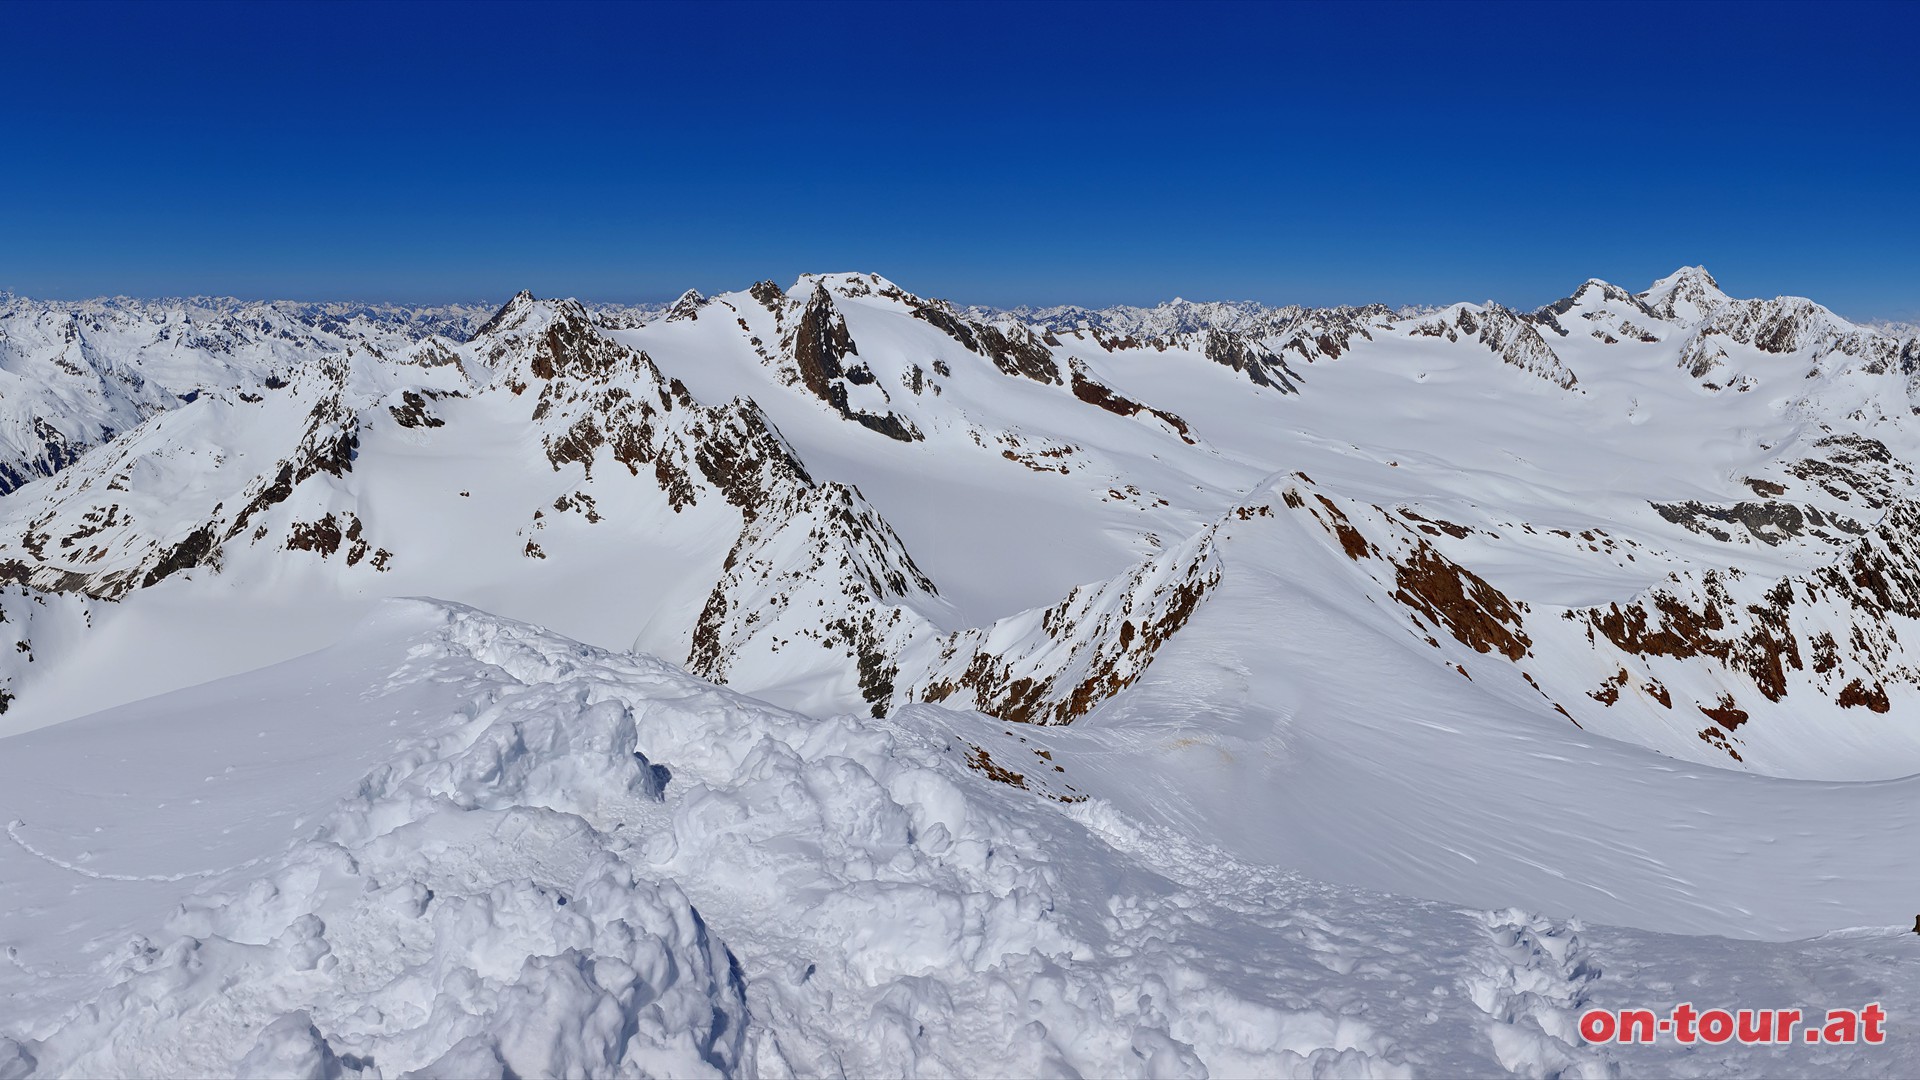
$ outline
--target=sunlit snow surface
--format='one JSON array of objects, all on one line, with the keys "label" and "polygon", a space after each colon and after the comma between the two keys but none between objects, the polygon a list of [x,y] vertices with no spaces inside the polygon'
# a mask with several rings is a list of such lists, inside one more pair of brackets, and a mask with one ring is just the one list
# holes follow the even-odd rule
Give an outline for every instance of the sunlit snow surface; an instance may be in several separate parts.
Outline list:
[{"label": "sunlit snow surface", "polygon": [[1920,1006],[1920,950],[1890,929],[1779,944],[1653,934],[1505,910],[1477,911],[1311,882],[1139,820],[1126,773],[1064,774],[1093,797],[1068,805],[991,781],[965,764],[974,747],[1038,775],[1043,751],[1069,762],[1092,733],[1008,728],[989,719],[919,706],[886,720],[805,718],[696,681],[659,662],[599,650],[459,606],[394,601],[342,645],[287,664],[16,737],[0,768],[9,839],[0,850],[0,898],[9,914],[1,1068],[44,1075],[1044,1075],[1608,1075],[1615,1072],[1911,1074],[1917,1058],[1899,1039],[1883,1050],[1696,1048],[1689,1053],[1583,1047],[1572,1026],[1582,1008],[1679,1002],[1882,1003],[1896,1019]]},{"label": "sunlit snow surface", "polygon": [[[329,402],[355,409],[352,468],[314,476],[228,538],[219,557],[109,602],[0,585],[0,670],[19,693],[0,724],[0,1075],[1118,1075],[1914,1075],[1909,1025],[1920,1012],[1920,865],[1920,739],[1913,684],[1890,681],[1891,711],[1846,708],[1806,687],[1763,705],[1744,680],[1740,760],[1696,736],[1724,672],[1662,659],[1677,709],[1589,693],[1612,669],[1558,610],[1628,601],[1675,574],[1738,567],[1750,592],[1836,560],[1834,542],[1710,537],[1661,515],[1655,501],[1728,505],[1778,483],[1793,503],[1876,523],[1879,510],[1788,473],[1836,432],[1882,440],[1895,462],[1920,463],[1909,372],[1813,344],[1772,353],[1696,328],[1731,302],[1700,271],[1682,271],[1636,299],[1596,282],[1570,296],[1551,362],[1525,369],[1455,331],[1498,310],[1464,305],[1398,317],[1338,357],[1290,358],[1301,393],[1258,385],[1185,343],[1123,346],[1116,339],[1280,317],[1252,306],[1038,313],[1055,360],[1190,424],[1110,412],[966,352],[883,278],[803,277],[783,315],[748,292],[593,319],[603,337],[647,351],[659,378],[626,353],[611,379],[637,401],[680,379],[705,422],[749,398],[817,482],[847,484],[939,589],[901,601],[928,630],[1020,642],[1053,603],[1204,543],[1219,582],[1128,688],[1063,729],[919,703],[872,718],[844,658],[793,646],[793,626],[841,617],[842,582],[804,574],[752,599],[799,612],[711,686],[678,669],[743,520],[723,498],[673,506],[651,470],[549,458],[571,414],[541,418],[525,345],[582,307],[516,298],[517,330],[461,345],[422,334],[477,313],[391,313],[325,337],[280,310],[247,311],[270,336],[223,338],[165,305],[12,305],[0,344],[0,454],[24,470],[48,444],[33,415],[82,416],[69,442],[134,425],[73,464],[0,499],[0,555],[36,547],[82,571],[129,565],[254,497]],[[1533,648],[1514,663],[1408,620],[1386,562],[1343,554],[1320,509],[1389,548],[1416,513],[1451,526],[1434,544],[1530,608]],[[1669,1009],[1885,1006],[1893,1037],[1885,1047],[1586,1047],[1573,1027],[1584,1007]],[[798,383],[779,341],[814,288],[829,291],[870,375],[855,404],[898,414],[925,437],[901,443],[850,422]],[[292,548],[293,529],[352,513],[391,565]],[[435,426],[401,423],[405,393],[428,394]],[[769,542],[805,554],[817,517]],[[1819,311],[1806,324],[1842,336],[1859,329]]]}]

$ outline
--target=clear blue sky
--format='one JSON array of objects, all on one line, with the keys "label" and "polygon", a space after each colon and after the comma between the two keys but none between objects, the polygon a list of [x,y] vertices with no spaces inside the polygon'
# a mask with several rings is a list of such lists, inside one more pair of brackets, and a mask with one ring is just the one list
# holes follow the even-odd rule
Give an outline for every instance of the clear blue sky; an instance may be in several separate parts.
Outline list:
[{"label": "clear blue sky", "polygon": [[606,300],[653,300],[819,270],[874,269],[919,292],[986,304],[1151,302],[1176,295],[1286,302],[1547,302],[1591,275],[1637,287],[1683,263],[1705,263],[1736,295],[1804,294],[1857,317],[1920,317],[1920,5],[1369,4],[1321,5],[870,4],[540,5],[32,5],[0,4],[0,287],[35,296],[226,294],[256,297],[495,301],[517,289]]}]

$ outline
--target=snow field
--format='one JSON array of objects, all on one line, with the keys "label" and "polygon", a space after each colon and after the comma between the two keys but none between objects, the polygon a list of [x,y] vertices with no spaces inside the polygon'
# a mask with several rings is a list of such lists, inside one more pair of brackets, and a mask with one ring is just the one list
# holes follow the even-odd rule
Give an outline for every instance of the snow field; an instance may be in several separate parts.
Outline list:
[{"label": "snow field", "polygon": [[[1016,763],[1021,752],[1068,750],[1073,732],[1009,729],[989,718],[918,705],[887,720],[803,717],[706,684],[650,658],[609,653],[455,605],[397,601],[364,628],[353,651],[322,653],[283,667],[286,686],[332,685],[335,701],[371,711],[438,701],[391,731],[387,752],[296,842],[264,850],[237,871],[163,886],[179,898],[164,923],[93,958],[92,974],[60,981],[67,1005],[0,1022],[0,1068],[10,1075],[610,1076],[615,1075],[1011,1075],[1211,1076],[1612,1075],[1618,1061],[1572,1036],[1575,1017],[1609,982],[1589,931],[1519,912],[1468,912],[1326,885],[1255,865],[1122,812],[1109,798],[1063,804],[967,768],[970,748]],[[1696,939],[1606,931],[1638,965],[1658,967]],[[1885,936],[1820,943],[1819,963],[1836,973],[1885,948]],[[7,1000],[20,1000],[28,969],[73,969],[79,957],[14,949]],[[73,871],[35,858],[26,890],[57,896]],[[1808,971],[1809,946],[1751,944],[1782,971]],[[1920,977],[1901,972],[1887,988],[1888,1009],[1920,1002]],[[282,736],[324,744],[326,728],[301,727]]]},{"label": "snow field", "polygon": [[[967,1075],[1232,1076],[1916,1074],[1897,1021],[1920,1010],[1912,916],[1915,741],[1897,679],[1887,713],[1796,692],[1771,714],[1738,675],[1676,658],[1647,661],[1675,701],[1651,706],[1637,668],[1618,707],[1592,691],[1629,665],[1555,608],[1631,601],[1672,574],[1724,568],[1740,602],[1840,557],[1844,536],[1765,534],[1659,508],[1772,500],[1873,526],[1912,474],[1910,340],[1874,339],[1804,301],[1734,302],[1689,270],[1637,298],[1595,282],[1553,309],[1564,329],[1509,357],[1464,326],[1518,326],[1497,306],[1455,305],[1400,324],[1360,312],[1349,351],[1294,361],[1299,396],[1254,384],[1195,343],[1125,348],[1063,329],[1053,360],[1191,424],[1191,443],[1146,414],[1116,415],[1041,377],[996,371],[874,276],[822,277],[859,346],[855,406],[904,417],[926,440],[887,442],[800,387],[767,304],[738,292],[607,333],[659,359],[611,353],[579,305],[517,298],[496,334],[342,355],[309,342],[282,393],[278,353],[146,362],[148,377],[240,373],[193,403],[129,398],[113,425],[170,410],[5,500],[10,546],[82,572],[141,575],[159,551],[262,491],[311,419],[353,426],[352,464],[298,485],[204,563],[114,603],[6,587],[0,673],[22,697],[0,728],[0,1075]],[[876,625],[887,659],[921,660],[953,630],[952,679],[988,644],[1019,674],[1073,685],[1185,583],[1208,589],[1164,646],[1115,669],[1134,682],[1065,729],[1026,727],[928,704],[869,719],[862,672],[822,630],[847,619],[849,587],[917,562],[938,585]],[[812,479],[744,515],[716,491],[680,508],[654,470],[545,452],[653,399],[689,427],[682,451],[762,414]],[[1666,1008],[1685,999],[1706,1006],[1887,1006],[1897,1043],[1886,1048],[1583,1046],[1575,1019],[1588,1006]],[[1525,608],[1532,648],[1509,662],[1410,616],[1391,555],[1422,537]],[[717,688],[637,651],[687,659],[715,581],[729,586]],[[335,514],[359,522],[392,565],[289,542]],[[1732,757],[1696,734],[1723,689],[1754,710]],[[1802,635],[1897,629],[1836,606],[1794,615]],[[684,376],[699,401],[755,400],[752,413],[667,405],[666,378]],[[63,313],[14,374],[62,359]],[[21,463],[56,444],[17,425],[0,449]],[[1795,330],[1791,352],[1762,349],[1762,322]],[[1381,549],[1360,559],[1322,511]],[[538,368],[566,360],[551,410]],[[557,328],[575,351],[535,357]]]}]

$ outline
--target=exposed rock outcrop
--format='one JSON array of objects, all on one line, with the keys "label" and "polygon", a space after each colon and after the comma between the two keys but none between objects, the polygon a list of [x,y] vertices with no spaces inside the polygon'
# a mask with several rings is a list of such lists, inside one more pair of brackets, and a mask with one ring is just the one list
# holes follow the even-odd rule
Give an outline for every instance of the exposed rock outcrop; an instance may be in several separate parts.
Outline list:
[{"label": "exposed rock outcrop", "polygon": [[[844,417],[887,437],[906,442],[922,440],[925,436],[908,420],[884,408],[890,398],[869,367],[857,360],[858,350],[825,284],[816,284],[785,343],[786,352],[792,357],[802,385]],[[853,403],[856,394],[863,402],[877,398],[878,412]]]},{"label": "exposed rock outcrop", "polygon": [[1450,341],[1472,339],[1495,353],[1506,363],[1543,379],[1563,389],[1574,389],[1578,380],[1528,319],[1501,305],[1490,303],[1479,308],[1472,305],[1457,305],[1442,313],[1420,321],[1410,330],[1414,335],[1445,338]]}]

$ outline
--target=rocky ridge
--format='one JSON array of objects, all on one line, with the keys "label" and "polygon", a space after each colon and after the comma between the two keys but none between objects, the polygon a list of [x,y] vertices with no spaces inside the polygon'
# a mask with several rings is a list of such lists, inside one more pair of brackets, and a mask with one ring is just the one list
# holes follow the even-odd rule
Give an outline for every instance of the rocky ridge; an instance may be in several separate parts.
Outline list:
[{"label": "rocky ridge", "polygon": [[1904,497],[1866,534],[1808,573],[1769,578],[1731,567],[1685,571],[1629,600],[1577,608],[1540,602],[1495,586],[1448,552],[1463,531],[1405,508],[1394,509],[1330,494],[1299,473],[1276,485],[1275,515],[1304,515],[1369,583],[1370,595],[1400,612],[1406,630],[1465,678],[1488,684],[1566,722],[1661,745],[1684,756],[1692,738],[1738,764],[1750,720],[1772,730],[1818,725],[1828,711],[1861,710],[1895,723],[1903,702],[1920,702],[1920,671],[1902,641],[1920,634],[1920,506]]}]

